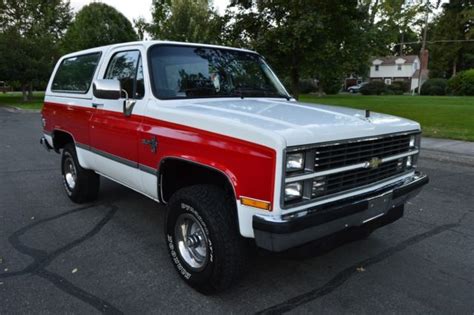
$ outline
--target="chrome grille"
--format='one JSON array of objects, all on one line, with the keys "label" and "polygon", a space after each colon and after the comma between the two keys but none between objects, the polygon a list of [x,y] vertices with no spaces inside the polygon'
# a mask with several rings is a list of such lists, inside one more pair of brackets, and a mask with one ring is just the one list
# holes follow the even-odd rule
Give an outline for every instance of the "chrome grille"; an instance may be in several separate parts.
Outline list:
[{"label": "chrome grille", "polygon": [[[327,175],[325,179],[326,183],[325,190],[318,192],[317,197],[328,195],[362,186],[382,180],[404,172],[404,163],[406,158],[402,158],[400,159],[384,163],[375,169],[359,169]],[[316,195],[311,196],[316,198]]]},{"label": "chrome grille", "polygon": [[410,135],[395,135],[378,139],[368,140],[323,146],[315,148],[315,161],[314,168],[316,172],[342,167],[368,161],[369,160],[374,157],[382,158],[407,152],[409,149]]},{"label": "chrome grille", "polygon": [[375,137],[351,140],[335,143],[317,144],[300,147],[290,148],[287,154],[304,154],[304,168],[298,171],[287,171],[284,181],[284,188],[294,192],[298,183],[301,197],[286,199],[286,189],[282,195],[283,207],[292,206],[309,202],[313,199],[331,196],[357,189],[412,172],[419,152],[419,144],[420,136],[418,131],[386,135]]}]

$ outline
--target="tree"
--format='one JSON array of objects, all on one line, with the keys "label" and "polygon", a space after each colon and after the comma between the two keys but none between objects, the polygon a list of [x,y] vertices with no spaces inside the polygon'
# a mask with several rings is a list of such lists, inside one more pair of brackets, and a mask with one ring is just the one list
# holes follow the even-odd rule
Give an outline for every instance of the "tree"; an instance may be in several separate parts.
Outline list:
[{"label": "tree", "polygon": [[27,0],[23,1],[3,0],[0,3],[0,71],[2,78],[11,81],[20,81],[25,101],[31,98],[34,82],[45,82],[49,76],[55,61],[59,56],[59,42],[72,17],[69,1],[53,0]]},{"label": "tree", "polygon": [[149,25],[142,16],[138,18],[133,20],[133,23],[138,35],[138,38],[141,40],[145,40],[145,35],[149,26]]},{"label": "tree", "polygon": [[[430,77],[443,77],[448,78],[456,75],[457,72],[471,68],[474,68],[474,42],[464,41],[474,39],[474,0],[451,0],[450,2],[443,5],[443,10],[440,16],[433,22],[432,31],[430,38],[432,42],[429,47],[431,51],[430,62]],[[456,42],[449,42],[453,40],[459,40]],[[447,40],[448,42],[442,42]]]},{"label": "tree", "polygon": [[149,25],[148,30],[152,37],[157,39],[205,43],[219,43],[221,40],[221,32],[223,25],[222,20],[210,5],[208,0],[155,0],[152,7],[152,11],[153,22]]},{"label": "tree", "polygon": [[103,3],[95,2],[85,6],[78,12],[66,33],[64,37],[63,46],[64,52],[69,52],[118,43],[138,40],[138,36],[129,20],[114,8]]},{"label": "tree", "polygon": [[[356,67],[363,51],[364,41],[362,22],[367,15],[358,8],[356,0],[346,1],[341,0],[325,1],[297,0],[234,0],[231,4],[231,10],[227,11],[227,20],[230,21],[227,32],[227,43],[238,46],[243,45],[257,50],[267,57],[271,65],[281,74],[290,78],[290,87],[294,97],[298,98],[299,92],[298,82],[301,78],[307,76],[319,78],[322,88],[329,92],[334,92],[334,85],[339,91],[342,76],[348,69]],[[367,56],[361,58],[367,59]]]},{"label": "tree", "polygon": [[401,55],[418,53],[420,49],[421,45],[403,45],[404,42],[411,42],[419,40],[419,34],[413,30],[422,24],[425,0],[414,0],[410,1],[402,0],[360,0],[360,7],[367,12],[369,17],[366,21],[365,31],[369,41],[369,49],[373,56],[382,56],[396,54]]}]

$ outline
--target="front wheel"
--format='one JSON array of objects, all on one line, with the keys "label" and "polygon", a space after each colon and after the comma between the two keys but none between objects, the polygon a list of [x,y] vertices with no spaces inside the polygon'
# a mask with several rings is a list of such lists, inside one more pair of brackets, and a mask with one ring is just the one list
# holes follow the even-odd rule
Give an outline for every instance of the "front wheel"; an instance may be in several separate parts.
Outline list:
[{"label": "front wheel", "polygon": [[239,234],[237,224],[235,220],[235,206],[232,199],[228,197],[224,191],[212,185],[198,185],[181,189],[173,195],[168,205],[165,230],[168,250],[175,268],[188,285],[205,294],[210,294],[230,287],[241,275],[247,260],[247,250],[244,240]]},{"label": "front wheel", "polygon": [[62,153],[61,165],[63,180],[63,185],[68,196],[74,203],[82,203],[92,201],[96,199],[98,194],[100,183],[100,176],[94,172],[81,167],[78,161],[75,146],[71,143],[69,143],[64,146]]}]

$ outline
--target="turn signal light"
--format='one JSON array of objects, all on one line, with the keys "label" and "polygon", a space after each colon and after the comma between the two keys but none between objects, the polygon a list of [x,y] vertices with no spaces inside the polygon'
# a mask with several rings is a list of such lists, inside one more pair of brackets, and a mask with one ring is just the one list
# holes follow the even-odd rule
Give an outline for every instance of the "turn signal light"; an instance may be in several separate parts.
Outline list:
[{"label": "turn signal light", "polygon": [[240,200],[242,205],[249,206],[265,210],[270,211],[271,211],[271,203],[269,202],[259,200],[246,197],[241,197]]}]

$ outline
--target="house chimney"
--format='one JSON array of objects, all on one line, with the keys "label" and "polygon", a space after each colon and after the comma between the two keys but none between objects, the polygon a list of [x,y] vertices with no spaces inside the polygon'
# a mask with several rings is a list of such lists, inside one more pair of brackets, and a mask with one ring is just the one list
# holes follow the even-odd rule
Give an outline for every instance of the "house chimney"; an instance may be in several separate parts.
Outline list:
[{"label": "house chimney", "polygon": [[420,51],[420,55],[421,71],[426,70],[428,69],[428,65],[429,53],[427,49],[425,49]]}]

